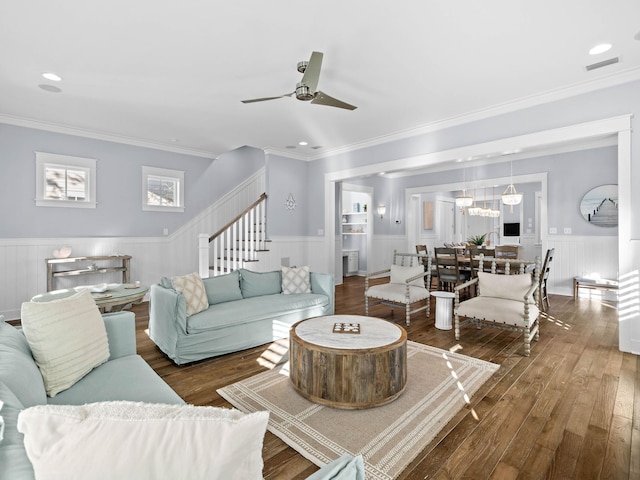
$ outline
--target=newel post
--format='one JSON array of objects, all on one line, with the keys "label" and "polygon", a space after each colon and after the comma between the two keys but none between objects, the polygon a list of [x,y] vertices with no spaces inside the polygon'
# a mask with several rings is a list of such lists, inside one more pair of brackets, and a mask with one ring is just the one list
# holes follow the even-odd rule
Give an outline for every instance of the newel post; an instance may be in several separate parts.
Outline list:
[{"label": "newel post", "polygon": [[199,274],[201,278],[209,278],[209,235],[204,233],[198,234],[198,240],[199,246],[198,250],[199,254],[199,261],[198,266]]}]

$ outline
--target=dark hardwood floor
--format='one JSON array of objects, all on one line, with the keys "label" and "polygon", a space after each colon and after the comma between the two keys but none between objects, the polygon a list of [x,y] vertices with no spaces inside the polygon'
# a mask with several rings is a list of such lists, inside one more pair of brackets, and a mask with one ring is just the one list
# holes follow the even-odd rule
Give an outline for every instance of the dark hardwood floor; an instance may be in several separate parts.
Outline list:
[{"label": "dark hardwood floor", "polygon": [[[540,341],[532,343],[531,357],[522,357],[522,336],[489,328],[464,328],[460,342],[455,341],[453,331],[441,331],[434,327],[434,304],[429,319],[421,313],[415,315],[407,329],[409,340],[447,349],[460,345],[459,353],[500,364],[500,368],[471,400],[471,408],[462,410],[398,478],[405,479],[640,479],[640,357],[620,352],[618,348],[618,325],[615,305],[595,299],[580,299],[575,303],[571,297],[551,296],[551,309],[541,320]],[[231,406],[216,393],[216,389],[266,370],[278,354],[278,345],[268,345],[180,367],[172,363],[147,337],[148,305],[144,303],[133,307],[136,314],[138,351],[154,369],[187,402],[198,405]],[[267,431],[263,451],[265,479],[304,479],[318,468]],[[363,277],[349,277],[344,284],[336,287],[336,313],[364,315]],[[369,314],[404,324],[404,311],[377,306]]]}]

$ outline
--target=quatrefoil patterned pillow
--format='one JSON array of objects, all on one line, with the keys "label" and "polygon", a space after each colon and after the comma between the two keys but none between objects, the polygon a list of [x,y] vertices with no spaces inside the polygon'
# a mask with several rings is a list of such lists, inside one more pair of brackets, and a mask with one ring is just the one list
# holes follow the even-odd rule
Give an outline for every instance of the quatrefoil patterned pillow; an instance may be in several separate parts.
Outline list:
[{"label": "quatrefoil patterned pillow", "polygon": [[205,310],[209,307],[208,299],[202,279],[199,274],[195,272],[187,275],[173,277],[171,278],[173,288],[178,292],[184,295],[186,303],[186,315],[190,316]]},{"label": "quatrefoil patterned pillow", "polygon": [[282,294],[311,293],[309,266],[306,266],[298,268],[282,266]]}]

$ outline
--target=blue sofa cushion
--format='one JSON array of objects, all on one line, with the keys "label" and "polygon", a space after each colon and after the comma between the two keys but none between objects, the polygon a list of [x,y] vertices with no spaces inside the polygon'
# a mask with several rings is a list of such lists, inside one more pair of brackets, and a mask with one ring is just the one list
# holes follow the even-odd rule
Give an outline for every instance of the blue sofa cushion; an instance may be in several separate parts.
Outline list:
[{"label": "blue sofa cushion", "polygon": [[270,318],[277,318],[278,314],[285,315],[295,311],[328,304],[329,300],[327,296],[323,295],[310,293],[311,294],[294,294],[290,295],[278,294],[248,298],[238,301],[222,303],[211,307],[207,310],[187,318],[187,333],[191,334],[209,330],[220,329],[241,323],[248,323]]},{"label": "blue sofa cushion", "polygon": [[0,444],[0,480],[29,479],[34,478],[33,468],[27,456],[23,441],[23,435],[17,431],[17,421],[20,411],[24,409],[24,405],[20,401],[4,383],[0,382],[0,400],[5,403],[0,410],[0,415],[3,419],[5,425],[4,430],[4,437]]},{"label": "blue sofa cushion", "polygon": [[179,404],[184,402],[151,368],[139,355],[128,355],[110,361],[97,367],[75,384],[71,389],[61,392],[54,397],[48,399],[48,404],[67,405],[79,405],[87,403],[116,400],[123,400],[156,403]]},{"label": "blue sofa cushion", "polygon": [[212,305],[237,300],[241,300],[243,297],[240,287],[240,276],[239,271],[234,271],[224,275],[206,278],[203,279],[203,281],[208,300],[209,305]]},{"label": "blue sofa cushion", "polygon": [[4,316],[0,315],[0,345],[4,345],[15,349],[29,356],[32,356],[29,345],[25,336],[20,330],[5,322]]},{"label": "blue sofa cushion", "polygon": [[241,283],[241,289],[243,298],[248,298],[267,295],[277,294],[282,292],[282,278],[281,271],[276,271],[261,273],[244,269],[240,269]]},{"label": "blue sofa cushion", "polygon": [[25,337],[22,332],[2,320],[0,324],[0,382],[4,383],[16,396],[25,407],[47,403],[46,393],[42,376],[31,354]]}]

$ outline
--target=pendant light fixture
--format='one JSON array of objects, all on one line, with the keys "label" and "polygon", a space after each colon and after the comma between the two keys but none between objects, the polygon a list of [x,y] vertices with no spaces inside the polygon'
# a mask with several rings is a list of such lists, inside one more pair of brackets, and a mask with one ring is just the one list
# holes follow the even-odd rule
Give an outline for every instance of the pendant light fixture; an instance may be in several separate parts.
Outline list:
[{"label": "pendant light fixture", "polygon": [[512,177],[512,161],[510,161],[510,184],[503,193],[501,197],[503,204],[511,206],[511,212],[513,212],[513,206],[521,203],[522,199],[522,194],[517,192],[513,184]]},{"label": "pendant light fixture", "polygon": [[469,208],[468,209],[468,214],[471,216],[477,216],[480,214],[481,208],[477,207],[476,200],[476,192],[474,187],[473,203],[473,207]]},{"label": "pendant light fixture", "polygon": [[473,202],[473,198],[466,193],[466,169],[463,169],[463,186],[462,195],[455,199],[456,206],[462,209],[463,215],[466,208],[471,206]]}]

